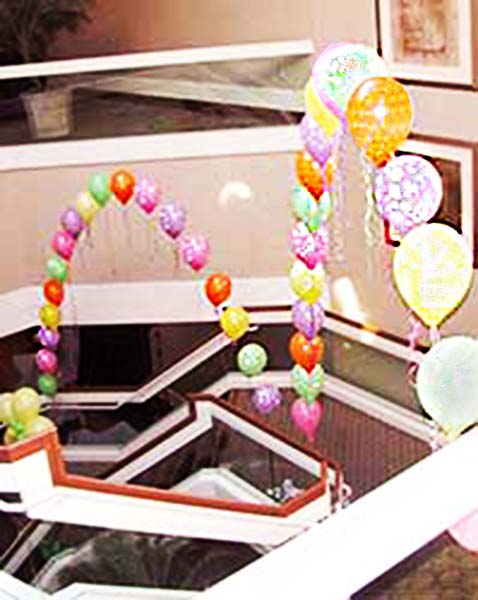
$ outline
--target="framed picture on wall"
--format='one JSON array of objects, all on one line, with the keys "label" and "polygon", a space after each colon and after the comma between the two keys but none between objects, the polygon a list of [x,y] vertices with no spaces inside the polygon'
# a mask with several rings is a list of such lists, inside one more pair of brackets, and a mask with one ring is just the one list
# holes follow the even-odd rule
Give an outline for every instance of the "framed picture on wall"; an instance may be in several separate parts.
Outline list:
[{"label": "framed picture on wall", "polygon": [[478,268],[478,186],[477,182],[478,168],[478,154],[476,148],[472,143],[435,137],[412,135],[400,148],[398,154],[417,154],[432,162],[439,172],[442,178],[443,190],[443,197],[440,210],[430,222],[440,222],[450,225],[463,234],[473,251],[475,268]]},{"label": "framed picture on wall", "polygon": [[478,43],[476,0],[375,0],[376,4],[378,45],[383,57],[387,61],[392,77],[414,83],[476,89],[478,85],[477,44]]}]

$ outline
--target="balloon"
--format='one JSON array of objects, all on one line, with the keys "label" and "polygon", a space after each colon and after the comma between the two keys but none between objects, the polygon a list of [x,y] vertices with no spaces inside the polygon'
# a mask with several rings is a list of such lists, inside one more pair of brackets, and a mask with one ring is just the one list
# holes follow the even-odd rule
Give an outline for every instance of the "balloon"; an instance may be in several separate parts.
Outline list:
[{"label": "balloon", "polygon": [[281,404],[282,396],[280,391],[275,385],[262,385],[254,391],[251,401],[256,410],[262,415],[268,415]]},{"label": "balloon", "polygon": [[442,428],[447,433],[460,433],[465,429],[478,421],[478,342],[471,338],[463,336],[453,336],[442,340],[433,346],[422,359],[416,378],[416,389],[419,400],[423,408]]},{"label": "balloon", "polygon": [[325,190],[321,197],[319,202],[317,203],[318,211],[319,223],[324,224],[328,221],[332,213],[333,204],[331,192]]},{"label": "balloon", "polygon": [[237,356],[237,363],[240,371],[246,376],[250,377],[258,375],[265,369],[267,362],[267,352],[261,345],[254,343],[249,343],[241,348]]},{"label": "balloon", "polygon": [[300,365],[295,365],[291,371],[292,386],[298,395],[305,399],[308,403],[312,403],[322,391],[324,383],[324,372],[322,366],[317,364],[310,374]]},{"label": "balloon", "polygon": [[236,341],[246,333],[249,328],[250,322],[248,313],[241,307],[229,307],[220,315],[220,324],[224,332],[231,340]]},{"label": "balloon", "polygon": [[124,170],[118,170],[111,176],[110,185],[110,189],[118,200],[125,206],[133,196],[135,188],[135,178],[131,172]]},{"label": "balloon", "polygon": [[402,236],[415,227],[428,221],[435,215],[439,208],[443,193],[441,178],[437,170],[428,160],[416,155],[402,155],[392,159],[386,166],[377,173],[374,184],[374,194],[378,211],[385,220]]},{"label": "balloon", "polygon": [[395,252],[393,263],[393,273],[395,284],[405,304],[412,309],[427,326],[436,327],[444,321],[463,300],[471,284],[473,273],[473,265],[472,254],[463,237],[452,228],[443,224],[426,224],[418,227],[407,234]]},{"label": "balloon", "polygon": [[337,140],[333,137],[329,138],[321,127],[317,123],[311,115],[305,114],[299,125],[299,131],[305,149],[310,155],[320,166],[324,167],[332,153]]},{"label": "balloon", "polygon": [[297,185],[293,189],[291,199],[291,208],[294,216],[297,220],[307,222],[313,215],[318,213],[318,205],[316,201],[308,191],[302,186]]},{"label": "balloon", "polygon": [[315,401],[311,405],[301,398],[294,400],[291,409],[291,417],[298,429],[305,434],[309,443],[313,443],[316,431],[321,419],[323,410],[321,403]]},{"label": "balloon", "polygon": [[69,261],[72,257],[76,244],[75,238],[66,231],[60,230],[55,233],[52,239],[51,246],[54,251],[62,258],[66,261]]},{"label": "balloon", "polygon": [[212,304],[217,307],[226,301],[230,297],[232,284],[230,278],[227,274],[219,273],[215,273],[209,276],[205,284],[205,292],[207,297]]},{"label": "balloon", "polygon": [[41,393],[47,396],[53,397],[57,394],[58,384],[56,377],[51,374],[46,373],[40,375],[38,379],[38,388]]},{"label": "balloon", "polygon": [[173,202],[161,206],[159,220],[159,224],[164,233],[173,239],[176,239],[184,230],[186,223],[186,215],[184,209],[179,205]]},{"label": "balloon", "polygon": [[67,280],[68,276],[68,265],[61,258],[55,255],[48,259],[46,266],[47,273],[50,278],[54,278],[63,283]]},{"label": "balloon", "polygon": [[323,130],[325,134],[329,137],[333,136],[339,129],[341,125],[340,121],[325,105],[315,92],[312,79],[309,80],[305,88],[305,99],[306,113],[310,115]]},{"label": "balloon", "polygon": [[413,117],[413,109],[410,97],[405,87],[393,78],[379,77],[366,80],[355,90],[347,106],[347,119],[350,131],[357,145],[377,167],[382,167],[392,158],[393,154],[403,143],[411,132]]},{"label": "balloon", "polygon": [[60,218],[60,223],[63,229],[69,233],[72,237],[76,239],[80,235],[84,228],[84,224],[81,217],[76,208],[70,207],[64,210]]},{"label": "balloon", "polygon": [[39,415],[37,418],[27,424],[26,428],[25,433],[27,437],[31,437],[45,433],[56,429],[55,424],[51,420],[46,417]]},{"label": "balloon", "polygon": [[12,427],[11,426],[6,429],[3,440],[5,445],[10,445],[15,443],[18,441],[17,434],[16,430]]},{"label": "balloon", "polygon": [[37,335],[39,341],[41,345],[51,350],[55,349],[58,345],[60,340],[60,335],[57,331],[53,330],[43,327],[41,327]]},{"label": "balloon", "polygon": [[99,212],[100,208],[99,204],[95,201],[89,193],[85,192],[77,196],[76,204],[76,208],[79,214],[83,221],[86,225],[90,225],[97,213]]},{"label": "balloon", "polygon": [[460,546],[466,550],[474,553],[478,553],[478,511],[474,511],[461,520],[447,531],[450,535]]},{"label": "balloon", "polygon": [[64,291],[62,283],[55,279],[50,279],[45,282],[43,289],[44,295],[47,302],[56,306],[60,306],[63,301],[64,297]]},{"label": "balloon", "polygon": [[159,202],[160,196],[158,188],[153,179],[148,177],[143,177],[138,180],[135,189],[135,202],[145,213],[149,215],[154,212]]},{"label": "balloon", "polygon": [[322,228],[316,232],[310,232],[307,226],[303,222],[299,222],[291,229],[290,242],[292,250],[297,258],[303,262],[309,269],[314,269],[320,263],[326,262],[328,256],[329,242],[328,229]]},{"label": "balloon", "polygon": [[13,410],[13,393],[4,393],[0,395],[0,422],[8,424],[14,422],[15,418]]},{"label": "balloon", "polygon": [[322,327],[324,323],[325,315],[324,310],[320,302],[317,302],[311,305],[302,300],[297,300],[292,307],[292,319],[294,327],[305,335],[306,338],[310,340],[315,337]]},{"label": "balloon", "polygon": [[324,350],[324,345],[322,339],[318,337],[314,337],[311,341],[302,332],[296,332],[291,336],[289,344],[289,351],[293,361],[303,367],[309,374],[322,359]]},{"label": "balloon", "polygon": [[199,271],[207,264],[210,254],[210,247],[207,238],[201,235],[195,234],[191,234],[181,239],[180,249],[183,261],[195,271]]},{"label": "balloon", "polygon": [[19,388],[13,395],[12,404],[13,413],[15,417],[15,421],[26,424],[34,420],[38,415],[40,408],[40,399],[38,393],[33,388],[27,387]]},{"label": "balloon", "polygon": [[88,185],[88,189],[89,193],[93,199],[100,207],[104,207],[109,201],[111,197],[110,182],[108,175],[104,173],[94,173],[89,178]]},{"label": "balloon", "polygon": [[324,190],[324,179],[320,167],[307,152],[303,151],[296,154],[296,172],[299,183],[308,190],[311,195],[318,201]]},{"label": "balloon", "polygon": [[290,281],[292,289],[297,296],[302,300],[304,300],[310,305],[314,304],[321,296],[323,292],[325,284],[325,274],[323,266],[319,263],[313,270],[309,270],[301,261],[297,260],[292,267],[290,273]]},{"label": "balloon", "polygon": [[58,366],[58,360],[56,354],[49,349],[43,348],[37,352],[36,356],[36,360],[38,368],[41,372],[53,374],[57,372]]},{"label": "balloon", "polygon": [[330,45],[319,55],[313,66],[311,79],[315,91],[330,111],[341,119],[345,119],[345,111],[350,98],[356,87],[364,81],[375,77],[386,77],[388,73],[387,66],[377,53],[375,49],[361,44],[342,43]]},{"label": "balloon", "polygon": [[41,323],[47,328],[51,329],[56,330],[60,324],[61,320],[61,311],[55,306],[50,304],[46,304],[40,308],[39,315]]}]

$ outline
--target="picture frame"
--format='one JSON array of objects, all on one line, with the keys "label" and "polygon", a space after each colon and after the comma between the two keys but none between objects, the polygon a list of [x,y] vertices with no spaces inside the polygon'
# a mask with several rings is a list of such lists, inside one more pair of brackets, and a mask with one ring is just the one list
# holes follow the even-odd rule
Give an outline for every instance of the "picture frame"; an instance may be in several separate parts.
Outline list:
[{"label": "picture frame", "polygon": [[474,268],[478,268],[478,150],[476,145],[467,141],[416,134],[412,134],[409,138],[399,149],[398,154],[416,154],[432,162],[439,172],[442,178],[443,188],[443,200],[439,211],[430,222],[438,222],[445,223],[453,227],[463,235],[473,252],[473,258]]},{"label": "picture frame", "polygon": [[400,80],[413,84],[474,90],[478,90],[478,56],[477,8],[475,0],[375,0],[378,50],[388,64],[392,76]]}]

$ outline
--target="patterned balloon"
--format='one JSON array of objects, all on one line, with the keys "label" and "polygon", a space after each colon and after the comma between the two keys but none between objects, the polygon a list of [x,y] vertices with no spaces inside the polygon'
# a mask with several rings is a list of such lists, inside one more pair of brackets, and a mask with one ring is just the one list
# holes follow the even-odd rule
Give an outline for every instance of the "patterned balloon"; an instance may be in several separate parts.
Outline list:
[{"label": "patterned balloon", "polygon": [[199,271],[207,264],[210,254],[210,247],[207,238],[201,235],[195,234],[191,234],[181,239],[181,254],[183,261],[195,271]]},{"label": "patterned balloon", "polygon": [[56,354],[47,348],[43,348],[37,352],[36,356],[36,360],[39,371],[43,373],[55,374],[58,369],[58,360]]},{"label": "patterned balloon", "polygon": [[306,113],[310,115],[329,138],[339,131],[342,122],[329,110],[315,92],[312,79],[309,79],[304,92],[305,99]]},{"label": "patterned balloon", "polygon": [[186,223],[186,214],[183,208],[178,203],[173,202],[162,205],[159,216],[159,224],[164,233],[173,239],[178,238],[184,230]]},{"label": "patterned balloon", "polygon": [[254,343],[249,343],[242,347],[237,356],[237,363],[240,371],[248,377],[258,376],[264,369],[267,363],[267,352],[260,344]]},{"label": "patterned balloon", "polygon": [[385,77],[389,74],[385,63],[373,48],[360,44],[343,43],[330,45],[320,54],[313,67],[312,74],[312,80],[315,91],[332,113],[343,119],[348,102],[355,88],[365,80],[374,77]]},{"label": "patterned balloon", "polygon": [[268,415],[281,404],[282,398],[280,390],[275,385],[264,385],[257,388],[254,392],[251,399],[252,403],[258,412],[262,415]]},{"label": "patterned balloon", "polygon": [[306,188],[313,197],[318,201],[324,190],[324,178],[320,167],[318,163],[314,161],[310,155],[306,151],[297,153],[296,158],[296,172],[298,180],[302,186]]},{"label": "patterned balloon", "polygon": [[321,402],[315,401],[310,404],[301,398],[295,400],[291,408],[291,416],[293,421],[300,431],[302,431],[306,436],[309,443],[313,443],[317,429],[321,419],[323,410]]},{"label": "patterned balloon", "polygon": [[321,329],[324,323],[325,313],[322,305],[319,301],[311,305],[302,300],[297,300],[292,307],[292,319],[294,327],[304,334],[309,340],[313,339]]},{"label": "patterned balloon", "polygon": [[146,177],[142,177],[137,182],[135,188],[135,201],[139,208],[149,215],[154,212],[159,202],[160,195],[156,184],[152,178]]},{"label": "patterned balloon", "polygon": [[301,261],[297,260],[292,267],[289,274],[291,287],[293,291],[300,299],[305,301],[312,305],[321,297],[325,287],[325,271],[321,262],[312,270],[307,268]]},{"label": "patterned balloon", "polygon": [[299,126],[300,135],[305,148],[310,155],[317,163],[323,167],[331,156],[336,144],[336,137],[334,136],[329,138],[311,115],[306,114],[302,119]]},{"label": "patterned balloon", "polygon": [[394,153],[406,139],[411,131],[413,119],[413,109],[410,97],[405,87],[393,78],[379,77],[366,80],[358,86],[349,101],[346,114],[350,131],[358,146],[377,167],[382,167],[392,158]]},{"label": "patterned balloon", "polygon": [[300,260],[310,269],[314,269],[319,263],[323,263],[327,261],[329,246],[329,236],[327,228],[321,227],[317,232],[310,232],[308,227],[302,221],[295,225],[291,231],[290,240],[291,247],[296,257]]},{"label": "patterned balloon", "polygon": [[392,225],[403,236],[417,225],[427,222],[435,215],[439,208],[443,193],[441,178],[437,170],[428,160],[416,155],[403,155],[393,159],[382,169],[376,175],[374,187],[374,192],[377,208],[382,217]]}]

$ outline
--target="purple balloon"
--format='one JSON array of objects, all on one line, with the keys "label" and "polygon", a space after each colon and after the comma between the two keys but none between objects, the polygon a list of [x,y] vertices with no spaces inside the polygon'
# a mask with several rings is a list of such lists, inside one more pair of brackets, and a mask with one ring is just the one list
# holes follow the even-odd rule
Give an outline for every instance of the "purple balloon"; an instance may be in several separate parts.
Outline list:
[{"label": "purple balloon", "polygon": [[294,304],[292,310],[292,319],[294,327],[304,334],[309,340],[314,338],[323,326],[325,315],[324,310],[320,302],[317,302],[311,305],[302,300],[297,300]]},{"label": "purple balloon", "polygon": [[282,400],[282,397],[281,393],[277,387],[273,385],[264,385],[257,388],[254,392],[252,398],[252,402],[257,411],[262,415],[266,415],[270,413],[279,406]]},{"label": "purple balloon", "polygon": [[304,145],[309,154],[323,167],[326,164],[332,153],[336,140],[335,136],[329,138],[311,115],[307,114],[302,118],[299,127],[300,135]]},{"label": "purple balloon", "polygon": [[60,334],[56,331],[54,331],[45,327],[43,327],[39,330],[38,334],[38,339],[41,345],[51,350],[56,348],[58,346],[60,339]]},{"label": "purple balloon", "polygon": [[60,218],[60,221],[62,228],[75,238],[77,238],[83,230],[85,225],[81,217],[76,209],[72,207],[67,207],[69,208],[65,209]]},{"label": "purple balloon", "polygon": [[43,348],[37,352],[36,356],[36,360],[38,368],[42,373],[55,374],[58,368],[58,360],[56,354],[49,349]]},{"label": "purple balloon", "polygon": [[164,232],[173,239],[176,239],[184,230],[186,222],[186,215],[184,209],[176,203],[172,202],[171,203],[163,204],[160,210],[159,219],[159,225]]}]

